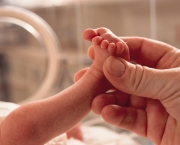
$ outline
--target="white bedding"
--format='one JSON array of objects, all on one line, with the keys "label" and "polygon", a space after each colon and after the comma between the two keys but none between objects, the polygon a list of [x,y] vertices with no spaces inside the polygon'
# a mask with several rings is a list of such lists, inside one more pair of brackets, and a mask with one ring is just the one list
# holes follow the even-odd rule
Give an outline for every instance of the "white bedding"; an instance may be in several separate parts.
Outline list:
[{"label": "white bedding", "polygon": [[9,103],[0,101],[0,124],[2,121],[10,112],[20,106],[18,105],[13,103]]},{"label": "white bedding", "polygon": [[[6,116],[15,109],[19,107],[19,105],[13,103],[5,102],[0,101],[0,124]],[[67,138],[66,134],[63,134],[55,138],[46,144],[44,145],[67,145]]]}]

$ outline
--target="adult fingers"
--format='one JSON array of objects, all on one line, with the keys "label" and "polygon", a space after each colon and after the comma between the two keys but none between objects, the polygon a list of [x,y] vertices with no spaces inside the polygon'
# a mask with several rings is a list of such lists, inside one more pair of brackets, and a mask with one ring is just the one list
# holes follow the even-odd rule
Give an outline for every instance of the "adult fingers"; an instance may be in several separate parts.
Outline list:
[{"label": "adult fingers", "polygon": [[173,64],[175,60],[180,57],[180,54],[175,52],[179,51],[178,49],[165,43],[158,41],[150,39],[139,37],[119,37],[126,42],[129,48],[131,60],[134,61],[139,64],[150,67],[157,68],[169,68]]},{"label": "adult fingers", "polygon": [[102,116],[105,121],[111,124],[125,129],[130,130],[140,135],[145,136],[146,136],[147,129],[146,124],[147,126],[147,116],[145,111],[140,109],[138,109],[131,107],[124,107],[116,105],[108,105],[103,108],[102,107],[101,114]]},{"label": "adult fingers", "polygon": [[94,98],[91,104],[91,107],[94,113],[99,114],[101,114],[101,111],[104,106],[111,105],[117,105],[124,106],[128,105],[128,103],[129,95],[120,91],[114,91],[116,92],[104,93],[106,94],[101,94]]},{"label": "adult fingers", "polygon": [[135,65],[124,60],[119,58],[116,58],[112,56],[110,56],[105,62],[103,67],[103,71],[106,77],[113,86],[117,88],[117,89],[129,94],[137,95],[138,96],[142,96],[154,99],[162,100],[172,96],[172,94],[176,94],[179,92],[180,78],[179,74],[180,70],[178,68],[161,70],[157,69],[154,69],[147,67],[139,65]]}]

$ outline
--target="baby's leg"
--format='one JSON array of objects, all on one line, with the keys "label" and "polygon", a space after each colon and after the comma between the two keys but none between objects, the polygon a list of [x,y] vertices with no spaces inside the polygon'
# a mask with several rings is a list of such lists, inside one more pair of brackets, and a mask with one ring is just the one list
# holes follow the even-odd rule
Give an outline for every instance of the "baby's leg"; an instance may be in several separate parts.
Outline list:
[{"label": "baby's leg", "polygon": [[[94,50],[95,61],[90,68],[84,75],[81,79],[71,86],[70,87],[55,95],[46,99],[41,100],[28,103],[18,108],[9,114],[3,121],[0,127],[0,144],[7,145],[17,144],[20,145],[31,145],[35,144],[42,145],[51,139],[58,135],[68,131],[69,130],[83,119],[85,115],[87,115],[90,110],[91,103],[94,97],[105,92],[112,88],[102,73],[102,67],[105,60],[109,55],[117,55],[121,54],[121,49],[123,50],[122,57],[126,56],[128,48],[127,45],[107,29],[103,28],[93,30],[93,29],[86,30],[84,33],[84,38],[93,41],[95,49]],[[118,42],[121,42],[123,47],[118,48]],[[117,44],[114,48],[111,43]],[[99,35],[101,37],[95,37]],[[103,48],[99,47],[102,45]]]},{"label": "baby's leg", "polygon": [[[123,57],[121,58],[128,60],[128,62],[130,58],[129,56],[129,52],[127,44],[118,37],[112,33],[109,29],[105,28],[100,28],[96,29],[88,29],[84,31],[83,35],[84,39],[91,41],[94,45],[94,54],[89,54],[94,56],[93,57],[94,61],[91,67],[92,69],[92,67],[101,72],[102,72],[103,64],[105,60],[108,56],[113,55],[119,57]],[[92,53],[91,51],[90,53]]]}]

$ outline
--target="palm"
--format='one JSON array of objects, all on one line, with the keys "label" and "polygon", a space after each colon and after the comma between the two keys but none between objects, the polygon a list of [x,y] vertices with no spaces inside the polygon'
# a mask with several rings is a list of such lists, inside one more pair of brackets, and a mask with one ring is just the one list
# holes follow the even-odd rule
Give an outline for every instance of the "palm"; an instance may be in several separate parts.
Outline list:
[{"label": "palm", "polygon": [[[124,92],[117,91],[112,93],[102,94],[96,97],[93,101],[91,106],[94,112],[98,114],[101,114],[105,121],[109,123],[125,129],[130,130],[140,135],[148,138],[158,145],[172,145],[172,142],[174,142],[176,137],[178,139],[180,135],[180,122],[179,122],[170,115],[160,101],[143,97],[136,96],[123,93]],[[176,142],[179,143],[179,140]]]},{"label": "palm", "polygon": [[123,122],[119,123],[119,127],[130,130],[138,134],[146,137],[150,139],[155,143],[159,145],[162,144],[167,144],[167,141],[171,141],[170,145],[173,142],[176,137],[179,138],[180,133],[178,133],[172,132],[172,128],[177,128],[174,130],[178,130],[177,124],[179,124],[180,123],[176,120],[170,115],[168,113],[163,106],[160,101],[152,99],[144,98],[145,97],[132,96],[132,94],[129,98],[128,102],[129,102],[126,108],[134,111],[128,114],[134,113],[135,114],[130,117],[134,116],[136,118],[131,118],[133,122],[130,122],[133,124],[129,125],[125,124],[128,122]]}]

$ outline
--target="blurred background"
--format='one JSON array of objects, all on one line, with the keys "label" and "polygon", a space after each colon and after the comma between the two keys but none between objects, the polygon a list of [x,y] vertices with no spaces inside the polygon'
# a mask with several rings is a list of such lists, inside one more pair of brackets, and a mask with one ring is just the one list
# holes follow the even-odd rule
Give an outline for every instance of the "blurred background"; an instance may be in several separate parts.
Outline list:
[{"label": "blurred background", "polygon": [[[47,22],[52,28],[57,36],[60,43],[60,52],[63,56],[63,72],[60,72],[54,84],[51,89],[50,95],[56,93],[69,86],[73,83],[73,75],[79,70],[84,67],[90,66],[92,62],[86,54],[87,50],[91,43],[88,42],[82,39],[82,34],[85,29],[88,28],[106,27],[113,31],[117,36],[141,36],[159,40],[170,44],[176,47],[180,48],[180,21],[179,17],[180,11],[180,0],[100,0],[33,0],[29,1],[25,0],[0,0],[0,6],[16,6],[24,8],[31,11],[39,16]],[[0,99],[3,101],[10,101],[16,103],[28,97],[37,90],[39,85],[41,84],[46,72],[48,62],[46,50],[38,42],[35,37],[22,27],[8,22],[0,22]],[[57,61],[62,61],[61,59]]]}]

